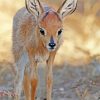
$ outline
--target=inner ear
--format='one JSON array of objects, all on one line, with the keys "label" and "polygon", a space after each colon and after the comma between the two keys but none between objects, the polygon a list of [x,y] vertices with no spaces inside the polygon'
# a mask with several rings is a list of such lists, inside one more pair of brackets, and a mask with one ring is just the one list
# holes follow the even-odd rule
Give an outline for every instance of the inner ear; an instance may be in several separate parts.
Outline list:
[{"label": "inner ear", "polygon": [[74,12],[77,6],[77,0],[65,0],[58,10],[57,12],[59,13],[62,18],[64,18],[66,15],[71,14]]},{"label": "inner ear", "polygon": [[26,8],[28,11],[30,13],[35,16],[39,17],[41,14],[41,13],[45,12],[44,11],[43,7],[40,1],[38,0],[25,0]]}]

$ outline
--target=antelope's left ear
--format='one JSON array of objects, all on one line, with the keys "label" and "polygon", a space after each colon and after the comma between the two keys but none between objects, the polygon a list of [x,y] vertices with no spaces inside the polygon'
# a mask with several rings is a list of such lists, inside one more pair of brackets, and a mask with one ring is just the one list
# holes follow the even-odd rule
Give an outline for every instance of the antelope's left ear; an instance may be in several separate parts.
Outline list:
[{"label": "antelope's left ear", "polygon": [[71,14],[74,12],[77,6],[77,0],[65,0],[61,6],[58,10],[57,13],[58,11],[58,15],[59,13],[61,17],[64,18],[66,15]]}]

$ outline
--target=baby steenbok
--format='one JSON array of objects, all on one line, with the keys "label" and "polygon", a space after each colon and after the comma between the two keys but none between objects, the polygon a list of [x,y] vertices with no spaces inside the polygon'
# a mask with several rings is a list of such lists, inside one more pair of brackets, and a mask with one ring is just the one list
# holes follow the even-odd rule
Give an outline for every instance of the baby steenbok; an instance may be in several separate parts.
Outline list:
[{"label": "baby steenbok", "polygon": [[22,88],[22,86],[24,87],[24,91],[26,98],[26,100],[35,100],[35,96],[37,88],[38,83],[38,79],[37,64],[42,61],[46,61],[47,67],[47,73],[46,78],[47,86],[47,100],[51,100],[52,88],[53,76],[52,71],[52,67],[56,53],[60,46],[62,42],[62,29],[63,31],[62,19],[67,15],[73,13],[76,7],[77,1],[78,0],[65,0],[59,9],[56,12],[54,9],[44,5],[43,7],[42,3],[38,0],[27,0],[25,1],[26,5],[26,8],[22,8],[22,9],[18,11],[14,18],[13,23],[13,52],[15,60],[17,71],[16,83],[16,87],[15,92],[17,93],[16,100],[20,100],[20,96]]}]

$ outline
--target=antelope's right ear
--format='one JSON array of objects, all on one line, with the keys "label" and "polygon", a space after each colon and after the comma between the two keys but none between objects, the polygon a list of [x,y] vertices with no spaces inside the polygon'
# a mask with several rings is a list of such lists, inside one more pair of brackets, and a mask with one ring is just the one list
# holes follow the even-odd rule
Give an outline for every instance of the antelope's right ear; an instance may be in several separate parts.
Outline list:
[{"label": "antelope's right ear", "polygon": [[58,15],[59,13],[61,17],[64,18],[66,15],[71,14],[75,11],[77,4],[77,0],[65,0],[58,10],[57,13],[58,11]]},{"label": "antelope's right ear", "polygon": [[36,17],[39,17],[40,14],[44,12],[43,6],[42,5],[40,1],[38,0],[25,0],[26,8],[28,11],[30,13],[34,15],[36,15]]}]

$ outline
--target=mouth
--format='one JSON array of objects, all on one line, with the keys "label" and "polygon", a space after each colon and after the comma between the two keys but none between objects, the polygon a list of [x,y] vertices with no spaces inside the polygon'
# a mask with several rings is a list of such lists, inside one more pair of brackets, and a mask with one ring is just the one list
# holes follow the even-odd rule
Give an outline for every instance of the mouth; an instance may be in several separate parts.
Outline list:
[{"label": "mouth", "polygon": [[52,52],[53,50],[54,52],[56,48],[52,47],[47,48],[48,50],[48,51]]}]

